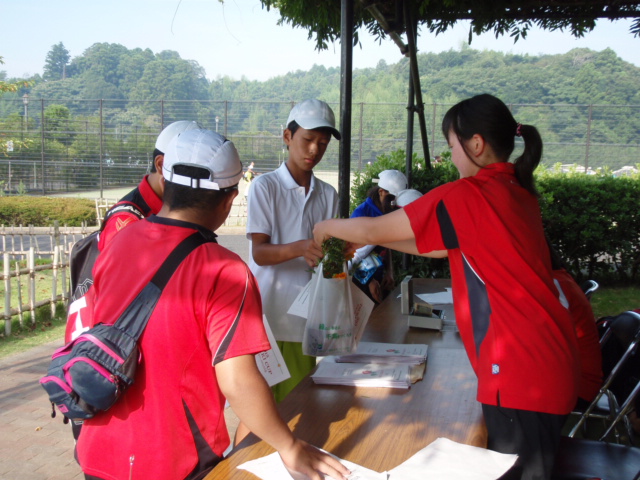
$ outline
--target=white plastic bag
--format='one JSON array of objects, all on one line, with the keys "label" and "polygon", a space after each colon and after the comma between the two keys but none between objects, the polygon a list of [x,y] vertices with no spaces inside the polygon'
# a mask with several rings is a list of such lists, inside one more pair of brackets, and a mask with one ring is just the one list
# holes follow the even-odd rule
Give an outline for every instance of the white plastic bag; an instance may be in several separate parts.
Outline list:
[{"label": "white plastic bag", "polygon": [[347,275],[343,278],[324,278],[322,272],[323,265],[321,261],[312,277],[308,315],[302,343],[303,353],[307,355],[320,356],[343,354],[351,352],[355,345],[355,322],[350,285],[351,277]]}]

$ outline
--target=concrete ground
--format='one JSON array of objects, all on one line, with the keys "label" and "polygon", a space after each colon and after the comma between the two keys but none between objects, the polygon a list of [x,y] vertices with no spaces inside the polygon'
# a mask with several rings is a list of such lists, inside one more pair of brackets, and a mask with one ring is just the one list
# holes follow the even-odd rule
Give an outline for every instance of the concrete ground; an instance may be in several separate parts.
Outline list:
[{"label": "concrete ground", "polygon": [[[55,418],[51,418],[51,407],[45,391],[39,384],[39,379],[46,373],[53,351],[63,344],[61,340],[40,346],[0,360],[0,480],[79,480],[84,478],[73,456],[74,444],[69,425],[64,424],[62,415],[58,413]],[[247,261],[249,252],[249,243],[244,234],[244,227],[224,227],[219,230],[219,243],[233,251]],[[224,413],[231,438],[236,431],[238,420],[229,407]]]}]

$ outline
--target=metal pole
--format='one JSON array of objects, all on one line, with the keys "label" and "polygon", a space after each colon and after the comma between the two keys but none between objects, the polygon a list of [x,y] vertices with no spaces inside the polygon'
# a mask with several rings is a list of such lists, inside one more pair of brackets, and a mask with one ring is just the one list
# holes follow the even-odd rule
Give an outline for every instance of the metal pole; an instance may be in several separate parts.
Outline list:
[{"label": "metal pole", "polygon": [[360,105],[359,131],[359,155],[358,170],[360,171],[362,170],[363,150],[363,102],[361,102]]},{"label": "metal pole", "polygon": [[41,122],[40,120],[41,126],[41,159],[42,173],[41,171],[42,179],[42,192],[43,196],[46,195],[45,180],[45,135],[44,130],[45,126],[44,107],[44,99],[41,99]]},{"label": "metal pole", "polygon": [[436,104],[434,101],[433,105],[432,114],[432,143],[431,150],[435,152],[436,125],[436,115],[437,111]]},{"label": "metal pole", "polygon": [[[415,91],[413,81],[410,75],[409,79],[407,107],[407,127],[406,150],[406,155],[405,172],[407,177],[409,189],[412,185],[412,167],[413,145],[414,130],[415,98]],[[409,268],[412,262],[411,256],[405,253],[402,256],[402,266],[405,271]]]},{"label": "metal pole", "polygon": [[592,112],[593,106],[594,105],[590,104],[588,110],[588,119],[587,130],[586,141],[585,164],[585,173],[587,173],[589,163],[590,147],[591,126],[592,124]]},{"label": "metal pole", "polygon": [[413,148],[414,126],[414,115],[416,111],[415,106],[415,90],[412,78],[409,78],[407,108],[407,122],[406,155],[405,172],[408,182],[408,187],[412,187],[412,164]]},{"label": "metal pole", "polygon": [[415,92],[416,110],[418,117],[426,167],[431,170],[429,149],[424,112],[424,107],[420,85],[419,73],[417,59],[416,35],[417,29],[417,18],[415,18],[411,9],[411,2],[404,2],[405,22],[407,29],[407,36],[409,49],[410,67]]},{"label": "metal pole", "polygon": [[342,138],[339,147],[339,175],[338,179],[339,191],[339,216],[345,218],[349,216],[350,174],[350,159],[352,108],[352,79],[353,41],[353,0],[341,0],[341,71],[340,94],[340,126]]},{"label": "metal pole", "polygon": [[103,134],[104,136],[103,127],[103,101],[101,98],[99,101],[99,117],[100,121],[99,136],[99,178],[100,194],[100,198],[104,198],[103,191]]},{"label": "metal pole", "polygon": [[228,126],[229,122],[228,115],[228,102],[226,99],[224,102],[224,137],[228,139]]}]

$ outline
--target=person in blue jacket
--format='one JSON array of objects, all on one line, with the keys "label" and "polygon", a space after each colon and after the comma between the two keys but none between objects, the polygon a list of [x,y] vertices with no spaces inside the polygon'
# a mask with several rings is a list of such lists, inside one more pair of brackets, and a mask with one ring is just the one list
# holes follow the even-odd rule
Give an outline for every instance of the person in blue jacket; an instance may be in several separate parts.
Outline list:
[{"label": "person in blue jacket", "polygon": [[[370,299],[379,304],[394,286],[393,272],[390,253],[388,249],[373,245],[366,245],[356,251],[349,267],[353,274],[353,281]],[[378,178],[373,180],[376,184],[369,190],[366,200],[353,211],[350,218],[363,217],[377,217],[390,212],[394,209],[394,202],[397,195],[407,187],[407,178],[403,173],[397,170],[385,170],[380,173]]]}]

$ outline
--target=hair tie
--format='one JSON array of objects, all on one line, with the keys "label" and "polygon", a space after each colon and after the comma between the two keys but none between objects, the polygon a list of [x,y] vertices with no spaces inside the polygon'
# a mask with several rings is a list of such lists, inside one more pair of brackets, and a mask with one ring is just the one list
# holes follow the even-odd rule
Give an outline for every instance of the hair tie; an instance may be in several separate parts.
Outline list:
[{"label": "hair tie", "polygon": [[522,125],[521,123],[517,123],[517,127],[515,132],[515,136],[520,137],[522,136],[522,132],[521,131]]}]

